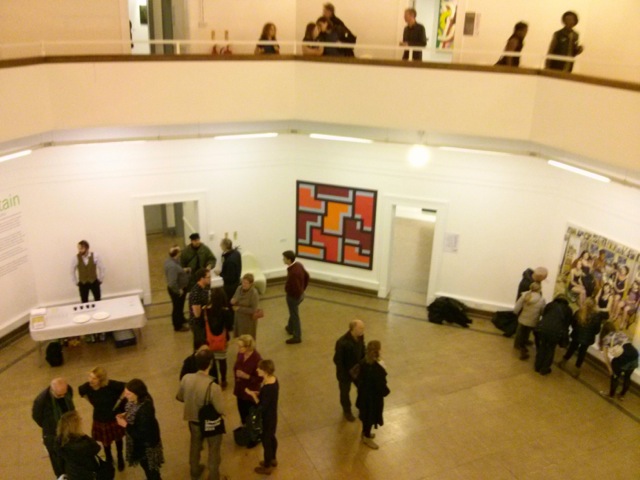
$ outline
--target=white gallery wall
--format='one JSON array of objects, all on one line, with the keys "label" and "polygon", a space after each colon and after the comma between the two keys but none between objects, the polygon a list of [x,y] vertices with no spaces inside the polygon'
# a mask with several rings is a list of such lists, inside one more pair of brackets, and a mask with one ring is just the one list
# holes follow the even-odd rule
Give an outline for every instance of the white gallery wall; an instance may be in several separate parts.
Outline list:
[{"label": "white gallery wall", "polygon": [[[41,149],[30,156],[0,164],[3,189],[21,196],[33,278],[10,283],[7,295],[19,295],[25,288],[35,291],[39,306],[76,300],[77,292],[68,273],[77,242],[85,237],[104,258],[108,271],[103,290],[106,296],[148,291],[142,205],[199,199],[200,230],[206,243],[219,255],[218,244],[224,232],[238,231],[238,244],[255,255],[269,277],[284,275],[280,252],[294,247],[296,179],[378,190],[377,226],[372,271],[304,260],[313,277],[384,292],[390,251],[390,220],[394,204],[437,206],[439,234],[457,234],[460,242],[457,253],[444,252],[442,242],[435,242],[429,293],[455,296],[478,308],[509,308],[523,269],[545,264],[552,272],[543,289],[549,299],[563,251],[563,236],[569,222],[638,249],[640,222],[634,205],[640,205],[640,191],[614,183],[603,184],[548,167],[542,159],[434,151],[427,167],[416,169],[406,161],[407,146],[385,144],[355,145],[313,140],[297,135],[284,135],[277,138],[224,143],[210,139],[68,146]],[[0,334],[24,321],[25,312],[3,304]]]}]

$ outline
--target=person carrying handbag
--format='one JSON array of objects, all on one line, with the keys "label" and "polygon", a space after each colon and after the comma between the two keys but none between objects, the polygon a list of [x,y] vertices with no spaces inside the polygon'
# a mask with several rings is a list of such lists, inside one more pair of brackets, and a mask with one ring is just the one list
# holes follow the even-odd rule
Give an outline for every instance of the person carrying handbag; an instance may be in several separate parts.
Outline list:
[{"label": "person carrying handbag", "polygon": [[189,463],[190,467],[190,479],[195,480],[200,479],[206,466],[200,464],[200,454],[204,443],[207,443],[208,457],[207,466],[210,480],[217,480],[221,478],[219,471],[221,459],[221,449],[223,428],[220,433],[209,436],[201,430],[200,413],[205,404],[212,404],[221,418],[224,414],[224,407],[221,389],[207,373],[211,365],[212,355],[210,351],[205,350],[197,353],[195,358],[198,371],[192,374],[187,374],[182,378],[176,399],[184,404],[183,419],[188,422],[191,440],[190,445]]}]

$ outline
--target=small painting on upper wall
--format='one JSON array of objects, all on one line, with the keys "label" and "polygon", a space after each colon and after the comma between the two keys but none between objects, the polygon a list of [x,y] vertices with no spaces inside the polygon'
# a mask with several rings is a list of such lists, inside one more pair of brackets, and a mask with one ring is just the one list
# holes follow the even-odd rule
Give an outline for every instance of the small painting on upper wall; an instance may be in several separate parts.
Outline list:
[{"label": "small painting on upper wall", "polygon": [[140,5],[139,8],[140,20],[140,24],[143,25],[148,25],[148,6],[146,5]]},{"label": "small painting on upper wall", "polygon": [[297,181],[297,192],[296,249],[298,257],[372,270],[377,191],[349,187],[320,184],[303,181]]},{"label": "small painting on upper wall", "polygon": [[609,319],[615,323],[618,329],[625,332],[630,339],[634,339],[637,328],[640,302],[640,260],[638,251],[615,242],[605,237],[570,225],[565,235],[565,250],[556,283],[554,295],[563,294],[567,296],[573,309],[577,310],[580,306],[592,301],[596,310],[609,313]]}]

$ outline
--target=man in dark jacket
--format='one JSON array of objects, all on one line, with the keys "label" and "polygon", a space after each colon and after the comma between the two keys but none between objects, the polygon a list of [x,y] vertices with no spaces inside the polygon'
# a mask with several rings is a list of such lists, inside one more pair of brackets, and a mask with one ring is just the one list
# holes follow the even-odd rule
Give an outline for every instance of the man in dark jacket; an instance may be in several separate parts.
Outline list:
[{"label": "man in dark jacket", "polygon": [[350,370],[364,358],[365,349],[364,338],[364,323],[360,320],[356,319],[349,323],[349,331],[338,339],[335,346],[335,353],[333,359],[336,369],[336,375],[339,383],[340,397],[340,402],[343,409],[345,419],[351,422],[356,420],[351,410],[350,391],[353,380]]},{"label": "man in dark jacket", "polygon": [[51,385],[41,392],[34,401],[32,409],[32,418],[42,430],[43,442],[49,454],[51,463],[56,477],[58,477],[65,473],[63,465],[55,446],[56,431],[58,422],[63,414],[69,411],[75,410],[73,399],[73,393],[72,389],[64,378],[56,378],[51,381]]},{"label": "man in dark jacket", "polygon": [[548,275],[548,270],[544,267],[537,267],[535,270],[528,268],[523,272],[521,280],[519,284],[516,299],[516,303],[521,295],[529,290],[532,283],[535,282],[539,283],[546,279]]},{"label": "man in dark jacket", "polygon": [[201,242],[200,234],[196,233],[190,234],[190,244],[188,245],[182,250],[180,258],[180,263],[183,268],[188,268],[191,274],[190,280],[187,286],[187,291],[191,291],[197,281],[195,275],[198,270],[203,269],[211,270],[215,267],[217,259],[209,247]]},{"label": "man in dark jacket", "polygon": [[304,299],[304,292],[308,285],[309,279],[309,275],[302,264],[296,261],[296,255],[292,250],[283,252],[283,260],[287,268],[287,278],[285,286],[286,300],[289,312],[289,318],[287,326],[285,328],[288,334],[292,335],[292,338],[286,340],[286,344],[296,344],[301,343],[301,324],[299,314],[299,305]]},{"label": "man in dark jacket", "polygon": [[537,348],[535,362],[535,371],[543,375],[551,374],[551,368],[554,358],[556,346],[562,341],[568,340],[568,333],[573,314],[567,299],[564,295],[559,295],[544,308],[540,322],[536,330],[537,340]]},{"label": "man in dark jacket", "polygon": [[222,265],[220,275],[222,277],[224,286],[223,287],[227,297],[230,300],[234,295],[236,290],[240,284],[242,265],[242,260],[240,252],[239,253],[236,247],[234,250],[232,241],[228,238],[223,238],[220,244],[220,247],[222,251]]}]

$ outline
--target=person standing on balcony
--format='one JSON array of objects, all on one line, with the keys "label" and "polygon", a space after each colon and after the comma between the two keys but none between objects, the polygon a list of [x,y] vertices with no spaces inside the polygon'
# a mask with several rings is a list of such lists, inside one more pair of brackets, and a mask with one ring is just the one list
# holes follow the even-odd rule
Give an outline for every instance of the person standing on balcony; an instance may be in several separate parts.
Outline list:
[{"label": "person standing on balcony", "polygon": [[[266,23],[263,28],[259,41],[272,42],[276,42],[276,28],[275,24],[271,23]],[[254,54],[258,55],[263,54],[279,54],[280,52],[279,45],[275,44],[270,44],[258,43],[258,45],[256,46]]]},{"label": "person standing on balcony", "polygon": [[[519,53],[522,51],[524,44],[524,40],[528,32],[528,25],[524,22],[519,22],[515,24],[513,33],[508,40],[504,50],[506,52],[514,52]],[[506,66],[519,67],[520,63],[520,56],[502,56],[495,65],[501,65]]]},{"label": "person standing on balcony", "polygon": [[[427,38],[425,28],[422,24],[416,23],[417,11],[413,8],[407,8],[404,12],[404,19],[407,25],[404,29],[403,36],[403,40],[400,44],[401,46],[426,47],[427,43]],[[411,52],[411,59],[414,61],[422,61],[422,50],[415,50]],[[410,55],[409,50],[406,50],[403,55],[403,60],[409,60]]]},{"label": "person standing on balcony", "polygon": [[[579,43],[579,34],[572,29],[578,24],[578,17],[576,13],[572,11],[567,11],[562,16],[562,22],[565,26],[560,30],[556,31],[553,35],[548,54],[570,57],[575,57],[583,52],[583,48]],[[572,61],[568,62],[560,60],[546,60],[546,68],[549,69],[561,71],[568,73],[572,73],[574,62]]]},{"label": "person standing on balcony", "polygon": [[[341,19],[335,16],[335,6],[331,3],[325,3],[323,6],[323,13],[321,18],[325,18],[330,24],[330,29],[337,35],[337,41],[344,43],[351,43],[355,45],[357,38],[350,30]],[[353,49],[342,48],[344,49],[340,49],[340,56],[354,57],[354,53]]]}]

